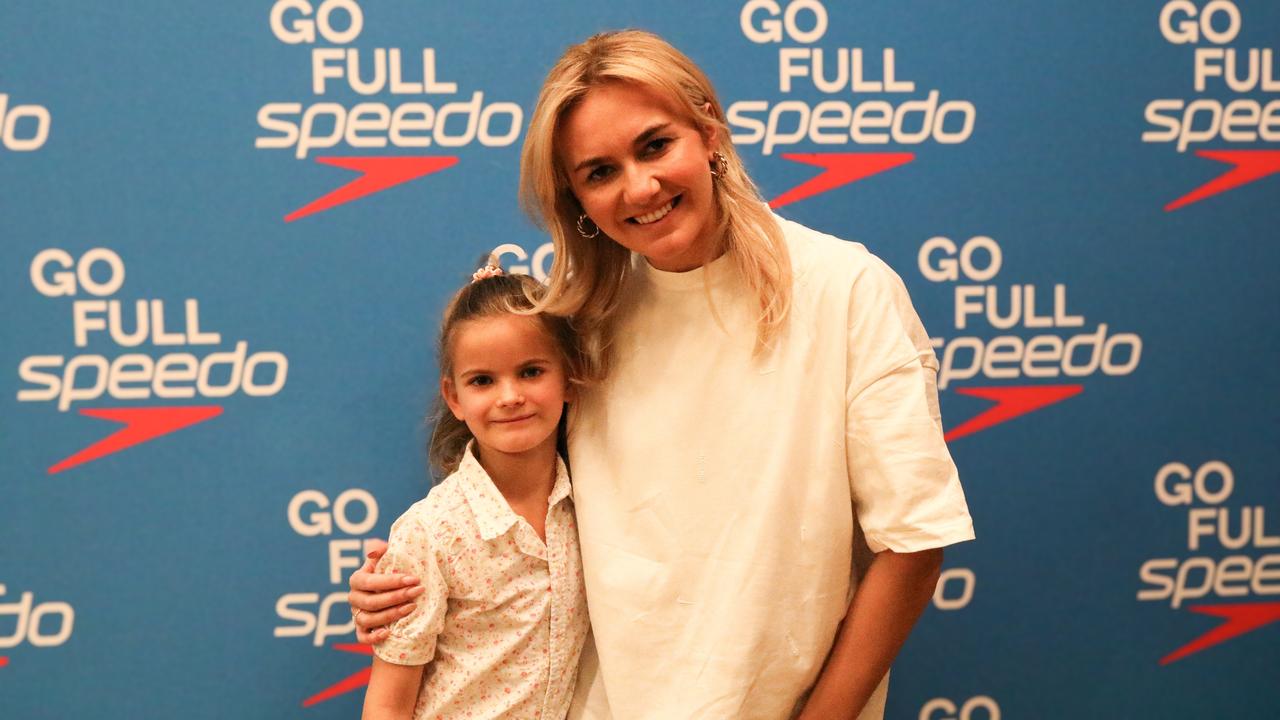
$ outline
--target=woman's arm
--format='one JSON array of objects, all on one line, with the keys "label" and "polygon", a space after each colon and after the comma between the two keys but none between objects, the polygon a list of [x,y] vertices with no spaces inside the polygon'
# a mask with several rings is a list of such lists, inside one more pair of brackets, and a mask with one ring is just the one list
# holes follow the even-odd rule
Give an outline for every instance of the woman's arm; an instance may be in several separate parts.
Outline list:
[{"label": "woman's arm", "polygon": [[365,698],[362,720],[411,720],[418,695],[425,665],[398,665],[386,662],[374,656],[372,672]]},{"label": "woman's arm", "polygon": [[837,634],[833,648],[801,715],[799,720],[828,720],[840,718],[856,718],[888,670],[909,633],[934,593],[943,558],[942,548],[912,553],[896,553],[888,549],[876,555],[860,584]]},{"label": "woman's arm", "polygon": [[425,590],[419,585],[420,579],[411,575],[393,574],[380,574],[375,571],[377,562],[387,550],[386,542],[372,540],[373,546],[364,565],[352,575],[349,581],[350,589],[348,597],[356,627],[357,639],[360,643],[378,644],[389,636],[388,625],[410,614],[414,608],[413,600]]},{"label": "woman's arm", "polygon": [[832,649],[801,716],[807,720],[822,718],[856,718],[877,688],[935,590],[943,557],[942,546],[973,539],[972,525],[955,465],[946,446],[937,393],[937,361],[928,335],[915,312],[901,278],[873,255],[856,279],[849,295],[849,323],[845,415],[847,468],[856,519],[868,546],[877,553],[864,575],[838,631]]}]

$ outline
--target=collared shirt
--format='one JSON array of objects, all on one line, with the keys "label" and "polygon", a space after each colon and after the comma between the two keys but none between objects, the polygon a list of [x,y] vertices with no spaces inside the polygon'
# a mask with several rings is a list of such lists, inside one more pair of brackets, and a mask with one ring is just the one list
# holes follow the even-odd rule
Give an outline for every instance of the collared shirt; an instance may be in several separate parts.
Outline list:
[{"label": "collared shirt", "polygon": [[569,477],[559,457],[545,525],[545,544],[525,519],[514,512],[468,448],[458,470],[402,515],[392,526],[388,549],[378,571],[406,573],[418,577],[426,591],[418,597],[416,611],[392,625],[390,638],[374,648],[378,658],[402,665],[427,665],[415,710],[414,718],[564,718],[571,699],[579,657],[589,626]]}]

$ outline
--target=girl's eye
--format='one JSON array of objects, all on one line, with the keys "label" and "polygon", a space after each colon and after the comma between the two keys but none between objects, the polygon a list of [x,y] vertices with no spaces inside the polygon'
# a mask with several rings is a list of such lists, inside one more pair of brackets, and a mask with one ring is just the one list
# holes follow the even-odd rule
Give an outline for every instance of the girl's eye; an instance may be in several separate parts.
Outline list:
[{"label": "girl's eye", "polygon": [[492,379],[486,375],[475,375],[467,383],[474,386],[486,386],[492,383]]},{"label": "girl's eye", "polygon": [[537,377],[543,374],[546,371],[540,367],[531,367],[523,369],[522,376],[528,378]]}]

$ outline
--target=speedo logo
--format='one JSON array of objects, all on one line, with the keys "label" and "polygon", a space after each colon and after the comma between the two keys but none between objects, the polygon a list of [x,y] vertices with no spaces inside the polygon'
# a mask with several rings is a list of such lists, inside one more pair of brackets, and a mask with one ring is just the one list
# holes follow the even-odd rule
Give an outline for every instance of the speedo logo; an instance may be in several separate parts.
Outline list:
[{"label": "speedo logo", "polygon": [[[1243,16],[1237,4],[1228,0],[1215,0],[1199,5],[1188,0],[1171,0],[1163,5],[1158,17],[1159,31],[1165,40],[1175,46],[1193,45],[1192,83],[1195,99],[1163,98],[1150,101],[1145,110],[1146,127],[1141,136],[1145,143],[1169,143],[1180,153],[1206,143],[1252,144],[1280,142],[1280,82],[1274,48],[1242,48],[1233,46],[1243,27]],[[1167,204],[1164,209],[1169,212],[1280,173],[1280,149],[1195,149],[1196,156],[1232,166],[1229,170]]]},{"label": "speedo logo", "polygon": [[[363,488],[350,488],[332,498],[318,489],[309,489],[296,493],[287,506],[287,516],[290,527],[298,536],[318,539],[326,544],[324,555],[327,562],[327,585],[318,592],[291,592],[281,595],[274,606],[281,623],[272,630],[275,638],[305,638],[315,647],[322,647],[328,638],[345,636],[354,632],[355,626],[348,609],[345,578],[362,564],[368,541],[362,539],[377,523],[380,508],[373,495]],[[355,673],[312,694],[301,702],[302,707],[310,707],[367,685],[371,672],[368,659],[353,664],[358,668]],[[372,647],[363,644],[347,642],[330,645],[335,651],[365,656],[372,656]]]},{"label": "speedo logo", "polygon": [[[365,15],[357,0],[276,0],[269,14],[271,32],[282,44],[310,46],[309,69],[311,102],[279,101],[263,104],[256,115],[261,133],[254,139],[256,149],[289,151],[295,159],[305,159],[317,151],[343,148],[360,151],[390,148],[410,150],[412,154],[316,156],[315,162],[361,173],[355,180],[287,214],[284,221],[290,222],[451,167],[460,159],[450,154],[422,155],[420,151],[434,147],[452,149],[477,143],[487,147],[508,147],[515,143],[523,126],[523,109],[513,102],[489,100],[483,91],[463,89],[442,70],[435,49],[373,48],[341,47],[357,41],[365,25]],[[325,99],[338,94],[370,98],[353,105]]]},{"label": "speedo logo", "polygon": [[[196,398],[218,399],[240,394],[256,398],[278,395],[288,379],[288,359],[280,351],[251,349],[247,340],[224,340],[223,333],[211,330],[202,322],[199,299],[187,298],[177,307],[160,298],[115,299],[125,282],[125,264],[119,254],[107,248],[93,248],[77,258],[62,249],[52,248],[37,252],[29,268],[32,287],[45,298],[70,298],[72,352],[28,355],[19,362],[18,402],[46,403],[61,413],[77,407],[80,415],[124,424],[124,428],[52,464],[47,472],[54,474],[213,418],[224,412],[220,404],[185,404]],[[112,401],[141,404],[116,406]],[[152,352],[138,351],[149,344]]]},{"label": "speedo logo", "polygon": [[[1134,372],[1141,361],[1143,343],[1140,335],[1116,329],[1105,323],[1089,323],[1069,301],[1067,284],[1039,285],[1032,283],[1001,284],[994,282],[1004,266],[1004,256],[999,244],[988,236],[976,236],[959,244],[946,237],[933,237],[922,244],[918,253],[918,269],[926,280],[936,283],[954,283],[954,335],[931,338],[939,359],[938,387],[995,403],[990,407],[945,433],[950,440],[970,435],[1083,393],[1083,380],[1097,375],[1126,376]],[[999,384],[970,385],[979,379]],[[977,328],[988,332],[972,334]]]},{"label": "speedo logo", "polygon": [[[820,0],[792,0],[782,5],[774,0],[749,0],[739,9],[739,27],[750,42],[777,47],[777,98],[738,100],[727,106],[726,115],[734,143],[740,147],[758,145],[765,157],[780,151],[785,160],[822,168],[820,174],[774,198],[769,204],[776,209],[914,161],[915,152],[792,152],[798,146],[917,146],[927,143],[947,145],[966,142],[973,133],[978,112],[968,100],[947,97],[940,89],[928,88],[899,73],[896,49],[814,45],[825,38],[829,23],[828,11]],[[793,93],[820,94],[828,98],[816,103],[789,96]]]},{"label": "speedo logo", "polygon": [[1232,501],[1237,487],[1236,473],[1225,461],[1209,460],[1194,468],[1178,461],[1166,463],[1155,473],[1153,487],[1157,502],[1173,511],[1170,525],[1184,531],[1185,551],[1169,553],[1174,557],[1154,557],[1143,562],[1138,571],[1140,586],[1136,598],[1141,602],[1168,604],[1170,608],[1218,618],[1221,622],[1160,659],[1161,666],[1169,664],[1280,621],[1280,539],[1267,522],[1267,507],[1250,501]]}]

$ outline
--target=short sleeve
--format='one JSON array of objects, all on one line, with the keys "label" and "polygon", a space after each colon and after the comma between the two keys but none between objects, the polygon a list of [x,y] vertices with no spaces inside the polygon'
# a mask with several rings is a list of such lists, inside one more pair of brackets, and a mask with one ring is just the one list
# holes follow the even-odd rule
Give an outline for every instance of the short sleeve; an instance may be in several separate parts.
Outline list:
[{"label": "short sleeve", "polygon": [[411,510],[393,524],[386,553],[378,563],[377,571],[381,573],[401,573],[416,576],[426,591],[417,597],[414,612],[390,625],[390,638],[374,646],[375,655],[386,662],[402,665],[425,665],[433,659],[437,638],[443,629],[448,597],[448,588],[430,534],[419,519],[413,516]]},{"label": "short sleeve", "polygon": [[857,278],[851,294],[846,397],[846,445],[848,473],[857,516],[868,545],[874,551],[915,552],[973,539],[973,527],[957,471],[944,441],[936,385],[937,364],[929,340],[899,276],[875,257]]}]

